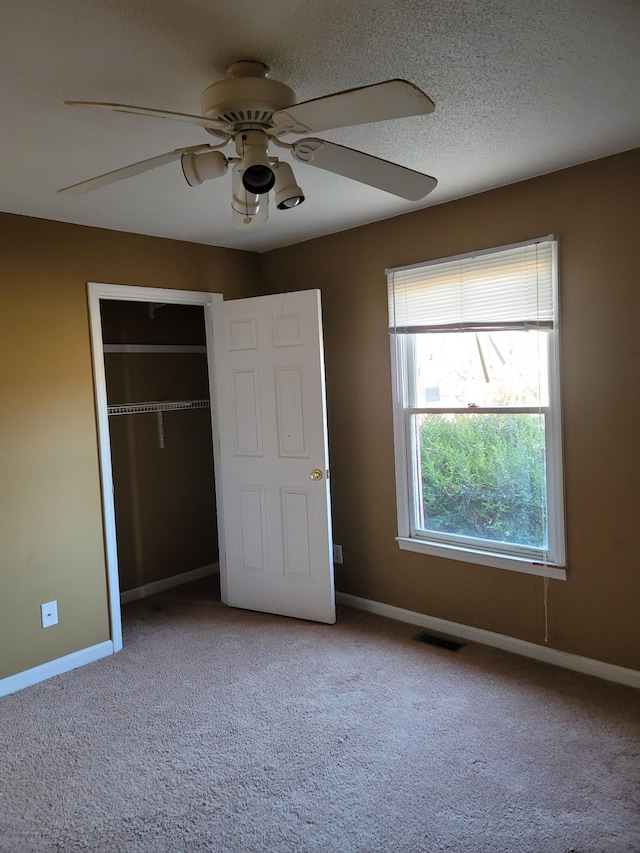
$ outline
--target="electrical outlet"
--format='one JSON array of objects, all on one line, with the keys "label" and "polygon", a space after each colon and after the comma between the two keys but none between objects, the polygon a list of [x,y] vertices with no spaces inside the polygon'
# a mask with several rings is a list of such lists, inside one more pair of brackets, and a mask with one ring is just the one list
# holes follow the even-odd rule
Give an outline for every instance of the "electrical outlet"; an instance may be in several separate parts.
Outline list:
[{"label": "electrical outlet", "polygon": [[42,627],[45,628],[58,624],[58,615],[57,600],[51,601],[41,605],[41,615]]},{"label": "electrical outlet", "polygon": [[343,564],[343,552],[342,545],[334,544],[333,547],[333,558],[334,564]]}]

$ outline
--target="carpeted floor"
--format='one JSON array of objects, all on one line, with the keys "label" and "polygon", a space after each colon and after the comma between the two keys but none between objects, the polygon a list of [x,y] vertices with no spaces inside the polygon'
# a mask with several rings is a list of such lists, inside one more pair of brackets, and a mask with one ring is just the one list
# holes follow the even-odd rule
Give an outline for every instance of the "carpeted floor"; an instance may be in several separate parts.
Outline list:
[{"label": "carpeted floor", "polygon": [[455,652],[413,642],[416,628],[342,607],[335,627],[224,608],[214,591],[201,582],[124,607],[125,649],[121,653],[0,700],[0,850],[6,853],[97,851],[101,853],[187,853],[237,851],[343,851],[419,853],[616,853],[640,851],[640,692],[479,646],[468,645]]}]

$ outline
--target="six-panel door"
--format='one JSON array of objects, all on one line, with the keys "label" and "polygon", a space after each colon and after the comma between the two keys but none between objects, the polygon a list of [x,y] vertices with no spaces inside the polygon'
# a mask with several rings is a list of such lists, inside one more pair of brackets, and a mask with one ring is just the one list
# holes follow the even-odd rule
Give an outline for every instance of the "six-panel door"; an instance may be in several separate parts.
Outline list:
[{"label": "six-panel door", "polygon": [[336,621],[333,575],[323,354],[319,290],[313,290],[218,303],[212,307],[213,316],[216,396],[220,449],[217,477],[224,555],[221,561],[222,585],[228,605],[329,623]]}]

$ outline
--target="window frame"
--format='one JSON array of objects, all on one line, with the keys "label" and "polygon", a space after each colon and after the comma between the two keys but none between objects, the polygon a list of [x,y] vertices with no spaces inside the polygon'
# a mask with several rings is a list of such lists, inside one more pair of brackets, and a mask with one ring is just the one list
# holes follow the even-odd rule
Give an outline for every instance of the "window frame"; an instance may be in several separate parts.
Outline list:
[{"label": "window frame", "polygon": [[[414,388],[414,334],[390,333],[393,404],[393,419],[398,532],[396,539],[400,549],[471,563],[557,579],[566,580],[566,565],[560,383],[560,341],[557,281],[557,239],[552,236],[543,239],[553,241],[552,260],[554,319],[552,328],[545,329],[547,336],[549,397],[547,406],[477,407],[470,409],[439,407],[416,407],[409,398],[409,389]],[[545,552],[523,546],[515,546],[507,551],[492,547],[488,539],[473,541],[471,537],[420,531],[416,528],[417,508],[420,497],[420,489],[413,416],[422,413],[443,414],[456,411],[467,413],[533,413],[543,415],[545,424],[545,454],[548,546]],[[530,245],[541,240],[533,240],[427,263],[423,266],[502,251],[507,249]]]}]

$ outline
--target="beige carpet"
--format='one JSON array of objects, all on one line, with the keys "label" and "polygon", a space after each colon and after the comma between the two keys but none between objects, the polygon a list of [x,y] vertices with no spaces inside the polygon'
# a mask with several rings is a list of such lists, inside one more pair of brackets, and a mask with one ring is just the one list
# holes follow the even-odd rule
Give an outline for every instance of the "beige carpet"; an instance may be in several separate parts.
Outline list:
[{"label": "beige carpet", "polygon": [[0,851],[14,853],[65,851],[189,853],[195,851],[401,851],[405,853],[619,853],[640,850],[640,694],[636,691],[471,644],[454,653],[414,642],[415,628],[341,607],[337,625],[326,626],[224,608],[212,593],[201,596],[201,584],[125,606],[125,649],[121,653],[0,700]]}]

